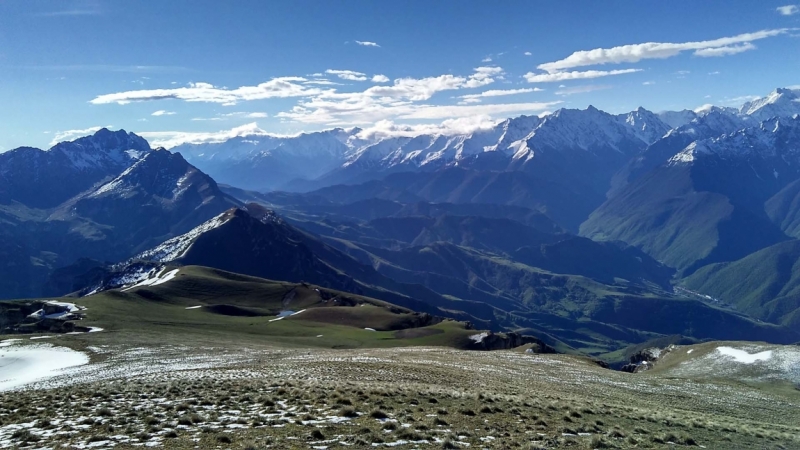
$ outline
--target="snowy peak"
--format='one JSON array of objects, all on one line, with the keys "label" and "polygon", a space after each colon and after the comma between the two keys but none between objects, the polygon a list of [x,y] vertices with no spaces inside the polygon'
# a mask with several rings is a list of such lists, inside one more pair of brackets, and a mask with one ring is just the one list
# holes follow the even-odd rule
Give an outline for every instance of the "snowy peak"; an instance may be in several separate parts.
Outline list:
[{"label": "snowy peak", "polygon": [[766,120],[773,117],[792,117],[800,113],[800,89],[792,89],[778,88],[767,96],[746,103],[740,108],[739,112],[752,117],[759,121]]},{"label": "snowy peak", "polygon": [[246,213],[238,208],[233,208],[201,224],[184,234],[174,237],[151,249],[145,251],[135,256],[129,261],[122,264],[129,264],[134,261],[142,261],[160,263],[168,263],[176,260],[182,256],[195,241],[197,238],[210,231],[219,228],[236,217],[240,217]]},{"label": "snowy peak", "polygon": [[113,196],[128,198],[139,194],[150,195],[166,200],[173,201],[185,194],[189,188],[202,189],[206,186],[216,187],[216,183],[209,177],[191,165],[178,153],[172,153],[163,149],[158,149],[149,153],[114,179],[89,194],[88,198],[99,198]]},{"label": "snowy peak", "polygon": [[800,116],[791,119],[779,118],[773,118],[763,122],[757,127],[742,128],[720,136],[698,140],[692,143],[670,160],[672,164],[683,163],[690,163],[700,158],[711,156],[727,159],[746,158],[756,158],[762,160],[775,160],[782,165],[787,164],[796,170],[800,168]]},{"label": "snowy peak", "polygon": [[618,120],[632,129],[636,137],[648,144],[651,144],[665,135],[672,127],[661,120],[656,114],[641,107],[637,108],[639,109],[626,114],[621,114],[617,116]]},{"label": "snowy peak", "polygon": [[100,167],[126,167],[152,150],[147,141],[139,136],[122,130],[114,132],[104,128],[92,135],[80,138],[73,141],[59,143],[51,148],[48,152],[54,155],[64,155],[74,167],[80,170],[88,170]]},{"label": "snowy peak", "polygon": [[527,147],[539,150],[553,150],[557,151],[574,150],[582,150],[600,155],[605,152],[631,153],[642,149],[646,144],[643,140],[637,137],[632,127],[613,116],[590,105],[586,110],[568,109],[561,109],[543,119],[541,123],[534,131],[528,140]]}]

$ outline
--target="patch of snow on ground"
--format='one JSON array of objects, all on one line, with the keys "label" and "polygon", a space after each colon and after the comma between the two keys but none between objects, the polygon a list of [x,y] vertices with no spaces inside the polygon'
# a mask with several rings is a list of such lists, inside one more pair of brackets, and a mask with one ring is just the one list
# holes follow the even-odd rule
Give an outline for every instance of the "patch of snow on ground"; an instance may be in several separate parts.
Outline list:
[{"label": "patch of snow on ground", "polygon": [[374,328],[370,328],[366,327],[368,328],[364,328],[364,330],[369,331],[374,331],[372,332],[377,331]]},{"label": "patch of snow on ground", "polygon": [[483,332],[481,333],[469,336],[469,340],[470,339],[476,343],[480,343],[490,334],[487,332]]},{"label": "patch of snow on ground", "polygon": [[198,305],[196,306],[192,306],[184,308],[187,310],[190,310],[202,308],[202,305]]},{"label": "patch of snow on ground", "polygon": [[26,346],[17,346],[0,349],[0,392],[24,386],[57,375],[66,368],[84,365],[89,363],[89,358],[86,354],[63,347],[54,347],[47,345],[30,345]]},{"label": "patch of snow on ground", "polygon": [[22,341],[22,339],[5,339],[7,340],[0,341],[0,348],[10,346],[18,342]]},{"label": "patch of snow on ground", "polygon": [[282,311],[278,314],[276,318],[269,320],[269,322],[272,322],[284,319],[286,317],[293,316],[301,313],[305,311],[305,309],[298,311],[286,310]]},{"label": "patch of snow on ground", "polygon": [[717,350],[720,354],[732,357],[737,362],[748,364],[752,364],[758,361],[767,361],[771,359],[773,355],[773,351],[771,350],[764,351],[759,353],[751,354],[743,350],[737,349],[730,347],[718,347]]}]

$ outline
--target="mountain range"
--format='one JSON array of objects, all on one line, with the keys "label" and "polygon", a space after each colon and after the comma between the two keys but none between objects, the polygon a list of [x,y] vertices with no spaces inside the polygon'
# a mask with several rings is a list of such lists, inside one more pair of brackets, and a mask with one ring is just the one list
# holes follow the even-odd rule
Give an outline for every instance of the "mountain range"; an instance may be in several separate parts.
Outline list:
[{"label": "mountain range", "polygon": [[542,117],[519,116],[467,134],[376,136],[355,127],[281,137],[259,133],[222,142],[155,150],[135,133],[106,130],[44,150],[22,147],[0,154],[0,298],[90,294],[154,281],[180,266],[204,266],[240,274],[296,283],[302,282],[376,298],[417,311],[469,321],[494,330],[525,331],[560,349],[597,355],[676,333],[698,339],[757,339],[783,343],[800,341],[796,328],[800,298],[794,281],[800,222],[800,90],[782,89],[737,108],[707,107],[698,110],[654,113],[643,108],[624,114],[610,114],[591,107],[584,110],[562,109]]}]

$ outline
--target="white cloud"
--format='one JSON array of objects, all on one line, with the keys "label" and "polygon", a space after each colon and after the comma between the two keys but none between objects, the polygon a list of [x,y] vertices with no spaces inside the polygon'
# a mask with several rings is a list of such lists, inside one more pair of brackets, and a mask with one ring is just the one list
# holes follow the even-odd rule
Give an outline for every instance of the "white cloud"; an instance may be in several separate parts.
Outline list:
[{"label": "white cloud", "polygon": [[190,119],[193,121],[220,121],[229,119],[234,118],[246,118],[250,119],[257,118],[265,118],[269,117],[267,113],[263,112],[232,112],[230,113],[218,114],[214,117],[208,118],[204,118],[200,117]]},{"label": "white cloud", "polygon": [[356,40],[355,42],[359,45],[361,46],[376,47],[381,47],[377,43],[368,41],[360,41]]},{"label": "white cloud", "polygon": [[389,77],[386,76],[381,74],[377,74],[372,77],[371,81],[375,83],[385,83],[390,81]]},{"label": "white cloud", "polygon": [[588,79],[603,77],[641,72],[643,69],[624,69],[620,70],[602,71],[596,70],[580,71],[545,73],[541,73],[537,74],[532,72],[527,73],[523,76],[529,83],[554,82],[558,82],[567,80]]},{"label": "white cloud", "polygon": [[481,115],[475,116],[452,119],[445,120],[439,124],[398,124],[390,120],[381,120],[371,126],[363,128],[361,132],[357,136],[363,139],[393,137],[403,136],[410,137],[417,136],[421,134],[447,135],[466,134],[479,130],[486,130],[495,126],[500,120],[493,120],[490,116]]},{"label": "white cloud", "polygon": [[610,48],[599,48],[591,50],[578,51],[561,60],[540,64],[539,69],[552,73],[574,68],[595,65],[629,63],[635,63],[645,59],[663,59],[673,57],[685,51],[698,50],[732,46],[738,44],[742,44],[787,33],[788,29],[772,29],[711,40],[680,43],[664,43],[652,42],[619,46]]},{"label": "white cloud", "polygon": [[521,113],[526,112],[539,112],[552,107],[562,102],[537,102],[535,103],[488,104],[486,105],[422,105],[414,107],[412,111],[396,116],[401,119],[439,119],[476,116],[481,115],[504,115]]},{"label": "white cloud", "polygon": [[646,81],[642,83],[642,84],[646,86],[650,85],[654,85],[657,83],[654,81]]},{"label": "white cloud", "polygon": [[779,14],[786,16],[790,16],[796,14],[800,12],[800,8],[796,5],[784,5],[786,6],[781,6],[777,8],[776,9]]},{"label": "white cloud", "polygon": [[159,110],[154,112],[150,115],[155,116],[174,115],[176,114],[176,112],[163,110]]},{"label": "white cloud", "polygon": [[351,81],[366,81],[367,79],[366,74],[359,72],[348,70],[336,70],[328,69],[325,73],[338,76],[339,78]]},{"label": "white cloud", "polygon": [[595,91],[609,89],[613,87],[609,85],[582,85],[562,89],[555,92],[556,95],[567,96],[571,95],[591,92]]},{"label": "white cloud", "polygon": [[484,63],[492,62],[492,58],[488,56],[484,58],[480,61]]},{"label": "white cloud", "polygon": [[523,53],[525,54],[523,55],[528,56],[532,56],[532,53],[529,51],[527,51]]},{"label": "white cloud", "polygon": [[762,98],[757,95],[744,95],[739,97],[727,98],[719,103],[723,105],[730,106],[740,106],[745,103]]},{"label": "white cloud", "polygon": [[343,85],[343,83],[339,83],[335,82],[325,79],[311,79],[313,80],[304,81],[303,84],[308,85]]},{"label": "white cloud", "polygon": [[476,94],[469,94],[457,97],[463,99],[465,103],[473,103],[480,102],[483,98],[513,95],[536,92],[544,91],[544,89],[538,88],[508,89],[510,90],[489,90]]},{"label": "white cloud", "polygon": [[722,72],[716,71],[712,71],[714,72],[709,72],[708,75],[718,75]]},{"label": "white cloud", "polygon": [[482,66],[474,69],[475,73],[470,75],[469,79],[464,86],[468,88],[480,87],[494,82],[493,76],[501,76],[504,72],[501,67]]},{"label": "white cloud", "polygon": [[192,132],[170,131],[143,132],[137,133],[149,141],[152,146],[170,148],[186,143],[195,144],[224,142],[235,137],[258,135],[269,135],[265,131],[259,128],[255,122],[226,130],[222,130],[214,132]]},{"label": "white cloud", "polygon": [[[55,132],[54,136],[49,145],[52,146],[64,141],[68,141],[76,138],[81,137],[95,133],[105,127],[97,126],[84,129],[77,129],[62,131]],[[111,128],[111,126],[107,126],[104,128]]]},{"label": "white cloud", "polygon": [[678,75],[686,75],[691,73],[690,71],[686,70],[680,70],[676,72],[674,72]]},{"label": "white cloud", "polygon": [[255,100],[274,98],[301,97],[315,95],[321,93],[320,89],[307,87],[297,82],[309,81],[301,77],[279,77],[255,86],[244,86],[234,89],[219,88],[205,82],[191,83],[187,87],[168,89],[154,89],[123,92],[101,95],[89,102],[93,104],[127,104],[133,102],[149,101],[169,99],[177,99],[192,102],[203,102],[220,103],[224,105],[233,105],[240,101]]},{"label": "white cloud", "polygon": [[746,51],[753,50],[757,48],[754,44],[750,43],[744,43],[746,44],[729,46],[707,48],[696,50],[693,55],[703,57],[721,57],[741,53]]}]

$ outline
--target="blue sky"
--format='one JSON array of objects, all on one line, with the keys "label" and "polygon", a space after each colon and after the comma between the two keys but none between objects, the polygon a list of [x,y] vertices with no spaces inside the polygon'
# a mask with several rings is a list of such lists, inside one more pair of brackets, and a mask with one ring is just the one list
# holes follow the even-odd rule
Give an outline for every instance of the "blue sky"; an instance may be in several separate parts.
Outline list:
[{"label": "blue sky", "polygon": [[24,145],[46,148],[55,140],[75,138],[103,125],[138,132],[155,143],[207,142],[253,131],[285,134],[351,125],[386,133],[414,130],[464,131],[501,118],[591,105],[616,114],[643,106],[652,110],[694,108],[706,103],[737,106],[751,96],[763,96],[778,87],[800,85],[800,2],[726,0],[614,1],[398,2],[376,1],[179,1],[7,0],[0,3],[0,151]]}]

